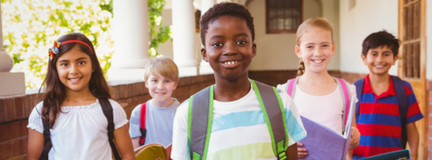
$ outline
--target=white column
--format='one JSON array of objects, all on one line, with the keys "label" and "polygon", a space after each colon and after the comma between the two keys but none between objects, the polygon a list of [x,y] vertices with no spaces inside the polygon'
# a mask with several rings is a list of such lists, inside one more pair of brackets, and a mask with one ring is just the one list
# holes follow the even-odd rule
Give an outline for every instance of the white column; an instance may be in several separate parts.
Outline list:
[{"label": "white column", "polygon": [[150,43],[149,30],[148,3],[147,0],[113,0],[114,32],[114,47],[115,51],[112,57],[112,63],[111,67],[108,71],[108,78],[110,82],[115,81],[144,81],[144,69],[145,65],[150,59],[148,49],[149,51],[149,41]]},{"label": "white column", "polygon": [[201,3],[201,16],[204,15],[205,12],[216,4],[216,0],[202,0]]},{"label": "white column", "polygon": [[[18,72],[10,73],[10,71],[13,67],[13,60],[10,55],[6,52],[3,44],[2,29],[2,19],[0,14],[0,98],[1,97],[10,97],[14,96],[23,95],[25,94],[25,88],[24,73],[22,72]],[[1,2],[0,4],[0,12],[1,14]]]},{"label": "white column", "polygon": [[175,62],[179,68],[180,77],[191,76],[196,76],[198,72],[198,62],[195,53],[197,52],[195,49],[195,20],[194,13],[193,0],[172,0],[172,24],[173,34],[172,32],[173,40],[173,57]]},{"label": "white column", "polygon": [[[216,4],[216,0],[202,0],[201,3],[201,18],[207,11],[207,10],[214,6]],[[209,63],[203,60],[201,60],[199,71],[201,75],[204,74],[212,74],[214,73],[213,70],[209,64]]]}]

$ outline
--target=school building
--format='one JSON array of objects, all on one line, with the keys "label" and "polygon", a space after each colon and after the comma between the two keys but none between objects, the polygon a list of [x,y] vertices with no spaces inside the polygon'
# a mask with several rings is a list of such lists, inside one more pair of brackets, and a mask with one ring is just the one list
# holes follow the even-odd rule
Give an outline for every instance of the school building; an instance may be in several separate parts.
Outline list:
[{"label": "school building", "polygon": [[[332,24],[334,40],[336,44],[336,50],[328,67],[330,74],[336,77],[340,77],[352,82],[366,75],[369,71],[360,58],[362,41],[369,33],[385,30],[397,36],[401,41],[399,60],[390,70],[390,74],[396,75],[410,82],[413,88],[422,112],[425,118],[415,123],[420,133],[419,154],[419,159],[432,160],[432,40],[428,41],[427,37],[432,37],[432,2],[427,0],[168,0],[162,13],[163,17],[162,25],[172,25],[173,35],[173,40],[160,45],[158,50],[161,54],[174,60],[180,68],[180,81],[173,95],[180,101],[187,99],[192,94],[209,85],[214,83],[214,77],[208,63],[202,61],[200,53],[201,43],[199,32],[199,18],[206,10],[216,3],[227,1],[242,4],[249,10],[254,18],[255,32],[255,41],[257,45],[257,54],[251,63],[249,72],[250,78],[272,85],[285,83],[288,78],[295,78],[299,60],[294,52],[296,36],[295,32],[298,25],[303,21],[312,17],[324,17]],[[112,58],[112,65],[108,75],[114,99],[123,105],[128,117],[135,106],[146,101],[151,98],[143,84],[144,65],[150,58],[148,54],[149,45],[148,22],[147,0],[136,0],[132,1],[114,0],[114,24],[115,52]],[[4,46],[0,43],[0,88],[10,87],[7,89],[0,89],[0,159],[26,159],[28,133],[26,128],[28,116],[35,105],[40,101],[35,93],[25,93],[23,75],[19,73],[8,73],[13,64],[5,62]]]}]

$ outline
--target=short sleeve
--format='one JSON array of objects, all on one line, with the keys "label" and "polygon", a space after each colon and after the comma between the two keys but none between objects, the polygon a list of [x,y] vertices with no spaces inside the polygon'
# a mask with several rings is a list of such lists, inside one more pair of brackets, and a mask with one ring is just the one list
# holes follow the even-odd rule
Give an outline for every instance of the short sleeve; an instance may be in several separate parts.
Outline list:
[{"label": "short sleeve", "polygon": [[417,101],[414,93],[411,86],[409,82],[404,81],[405,85],[405,89],[408,102],[409,107],[407,112],[406,119],[406,124],[408,124],[419,120],[423,118],[423,114],[421,112]]},{"label": "short sleeve", "polygon": [[171,156],[172,159],[179,160],[190,159],[189,152],[189,148],[187,140],[188,140],[188,132],[187,128],[188,110],[189,101],[187,100],[181,104],[177,109],[174,119],[173,128],[173,138]]},{"label": "short sleeve", "polygon": [[138,104],[133,110],[131,114],[129,129],[129,133],[131,137],[132,138],[141,137],[140,126],[140,118],[141,108],[141,104]]},{"label": "short sleeve", "polygon": [[127,117],[125,112],[123,108],[122,108],[120,104],[115,101],[110,99],[110,102],[113,109],[113,115],[114,129],[117,129],[123,126],[128,123]]},{"label": "short sleeve", "polygon": [[305,130],[296,106],[290,96],[286,93],[279,89],[278,90],[284,105],[285,112],[285,116],[287,128],[289,135],[289,146],[290,146],[295,143],[306,137],[306,132]]},{"label": "short sleeve", "polygon": [[286,92],[287,88],[287,85],[289,84],[285,83],[283,84],[278,84],[276,88],[282,92],[286,93],[287,91]]},{"label": "short sleeve", "polygon": [[32,129],[38,132],[43,133],[43,125],[42,121],[41,110],[43,105],[43,101],[39,103],[33,108],[33,109],[28,119],[28,123],[27,128]]}]

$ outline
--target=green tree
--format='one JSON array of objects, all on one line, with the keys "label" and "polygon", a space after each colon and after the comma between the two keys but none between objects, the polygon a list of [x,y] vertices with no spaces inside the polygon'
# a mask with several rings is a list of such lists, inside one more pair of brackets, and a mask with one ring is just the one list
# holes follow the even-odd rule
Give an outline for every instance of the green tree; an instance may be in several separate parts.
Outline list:
[{"label": "green tree", "polygon": [[91,40],[95,47],[102,66],[106,72],[110,65],[110,58],[113,52],[113,41],[109,33],[112,29],[111,25],[112,13],[102,9],[98,6],[102,3],[109,3],[109,1],[88,0],[2,0],[1,8],[2,10],[3,34],[3,43],[7,52],[11,54],[14,60],[13,72],[25,72],[26,88],[38,88],[45,76],[47,68],[48,56],[48,48],[52,47],[53,41],[62,35],[72,32],[82,32]]},{"label": "green tree", "polygon": [[[52,47],[53,41],[62,35],[72,32],[81,32],[87,36],[93,43],[104,73],[111,67],[111,57],[114,51],[113,44],[113,40],[110,33],[112,32],[112,20],[113,0],[9,0],[1,0],[3,29],[3,43],[7,52],[11,55],[14,60],[14,66],[11,72],[25,72],[26,88],[39,88],[46,74],[48,59],[48,48]],[[151,37],[149,53],[152,57],[158,55],[157,50],[158,45],[170,39],[171,29],[167,26],[161,26],[162,19],[161,13],[166,0],[148,0]]]}]

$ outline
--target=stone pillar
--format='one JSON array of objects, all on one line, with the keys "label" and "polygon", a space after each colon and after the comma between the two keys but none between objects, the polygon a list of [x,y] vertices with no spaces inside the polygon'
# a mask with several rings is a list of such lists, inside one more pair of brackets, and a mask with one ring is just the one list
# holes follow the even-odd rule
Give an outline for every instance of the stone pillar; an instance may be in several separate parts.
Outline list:
[{"label": "stone pillar", "polygon": [[172,32],[173,40],[173,58],[175,62],[179,68],[180,77],[192,76],[196,76],[198,72],[198,63],[197,58],[195,55],[196,52],[195,47],[195,20],[194,13],[193,0],[172,0],[172,24],[173,34]]},{"label": "stone pillar", "polygon": [[[214,73],[212,68],[211,67],[207,61],[201,60],[199,71],[201,75],[204,74],[212,74]],[[216,0],[202,0],[201,3],[201,18],[205,13],[205,12],[216,4]],[[200,58],[202,59],[202,57]]]},{"label": "stone pillar", "polygon": [[149,50],[150,35],[149,30],[148,4],[147,0],[130,0],[126,1],[122,0],[113,0],[114,32],[114,47],[115,51],[112,57],[112,63],[111,67],[108,71],[108,78],[110,82],[115,81],[144,81],[144,69],[145,65],[150,59],[148,50]]},{"label": "stone pillar", "polygon": [[[1,13],[0,16],[0,97],[11,97],[25,94],[25,88],[24,73],[20,72],[10,73],[10,71],[13,67],[13,60],[10,55],[6,52],[3,44],[2,29],[2,22]],[[1,2],[0,4],[0,14],[1,12]]]}]

